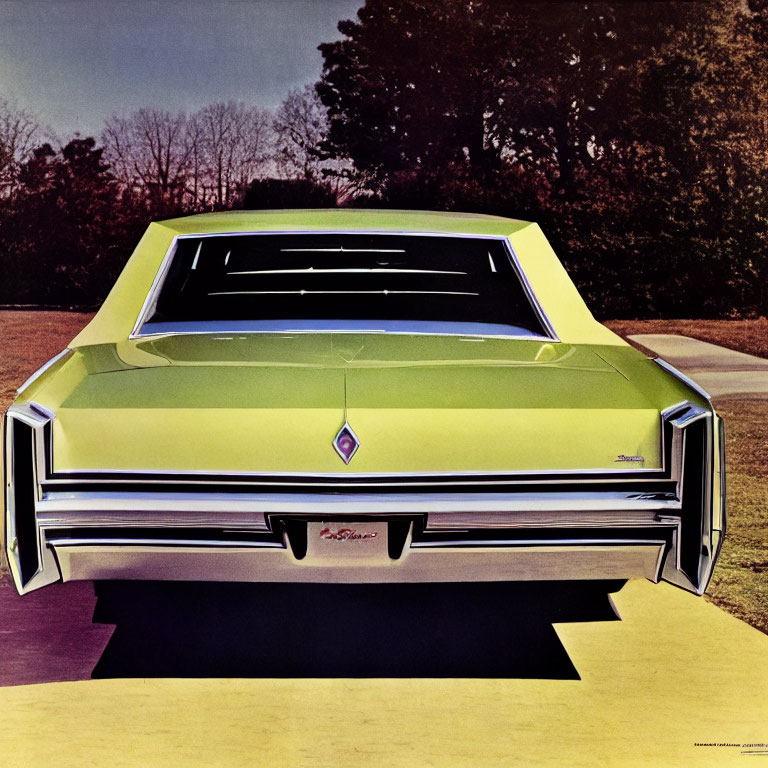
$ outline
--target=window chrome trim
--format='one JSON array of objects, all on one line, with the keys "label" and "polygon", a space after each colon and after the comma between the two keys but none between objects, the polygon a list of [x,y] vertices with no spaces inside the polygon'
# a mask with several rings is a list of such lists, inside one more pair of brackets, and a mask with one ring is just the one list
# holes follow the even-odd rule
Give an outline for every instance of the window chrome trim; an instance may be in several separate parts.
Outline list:
[{"label": "window chrome trim", "polygon": [[[286,336],[314,334],[341,334],[393,336],[397,335],[420,336],[433,336],[477,339],[531,341],[542,343],[552,343],[553,339],[543,335],[498,333],[499,332],[477,332],[474,328],[482,323],[471,323],[473,330],[455,331],[441,330],[438,326],[460,326],[462,323],[447,321],[414,321],[419,328],[396,330],[384,327],[378,328],[356,328],[352,324],[363,321],[340,321],[336,327],[324,328],[319,326],[330,321],[318,321],[318,327],[291,327],[290,323],[301,323],[308,326],[308,321],[263,320],[259,321],[221,321],[177,322],[178,329],[150,330],[141,331],[140,339],[155,339],[189,335],[206,336],[225,334],[275,335]],[[376,321],[378,325],[387,325],[405,324],[410,321]],[[155,325],[171,325],[146,322],[143,327],[150,328]],[[342,327],[345,323],[349,323],[348,327]]]},{"label": "window chrome trim", "polygon": [[[132,340],[154,336],[152,333],[143,333],[142,329],[155,305],[177,249],[178,241],[184,239],[200,239],[216,237],[279,235],[357,235],[464,238],[478,240],[491,240],[502,243],[508,258],[530,304],[546,335],[527,337],[552,342],[560,342],[552,324],[534,292],[508,236],[445,232],[396,230],[360,229],[321,230],[313,229],[295,229],[291,230],[267,230],[240,232],[222,232],[175,235],[163,259],[128,338]],[[462,336],[474,336],[483,334],[455,334]],[[261,333],[258,331],[243,331],[247,333]],[[519,339],[522,337],[512,335],[511,339]],[[408,335],[425,335],[417,332]]]},{"label": "window chrome trim", "polygon": [[176,253],[179,236],[174,236],[162,260],[159,268],[154,278],[149,291],[143,303],[132,330],[128,337],[129,339],[140,338],[142,335],[140,331],[148,316],[151,314],[150,310],[153,310],[157,300],[160,288],[164,282],[171,264],[172,260]]}]

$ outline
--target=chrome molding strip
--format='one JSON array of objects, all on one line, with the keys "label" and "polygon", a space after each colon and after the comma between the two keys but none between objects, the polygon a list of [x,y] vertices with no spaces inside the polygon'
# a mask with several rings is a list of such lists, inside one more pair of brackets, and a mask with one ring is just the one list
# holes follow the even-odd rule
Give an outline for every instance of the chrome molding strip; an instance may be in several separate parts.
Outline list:
[{"label": "chrome molding strip", "polygon": [[528,509],[516,511],[474,512],[452,512],[442,510],[428,515],[425,531],[445,531],[512,528],[519,529],[531,528],[542,529],[567,528],[674,528],[679,526],[679,516],[673,513],[678,512],[681,504],[677,501],[668,505],[644,508],[640,507],[629,510],[602,510],[591,505],[588,509],[575,506],[558,510]]},{"label": "chrome molding strip", "polygon": [[[335,230],[298,229],[294,230],[268,230],[241,232],[225,232],[175,235],[167,250],[130,334],[129,339],[176,335],[178,333],[143,333],[142,329],[153,309],[177,249],[178,240],[187,239],[202,239],[214,237],[298,235],[357,235],[461,238],[502,242],[510,262],[537,317],[548,335],[527,337],[532,340],[558,342],[560,341],[544,309],[535,295],[510,241],[510,236],[486,235],[462,233],[418,231],[380,230]],[[479,334],[454,334],[461,336],[475,336]],[[264,333],[261,331],[243,331],[247,333]],[[304,333],[313,331],[294,331],[294,333]],[[195,333],[193,330],[179,333]],[[522,337],[512,336],[509,338],[518,339]],[[410,335],[423,335],[418,332]]]},{"label": "chrome molding strip", "polygon": [[141,336],[140,330],[150,312],[154,308],[159,290],[164,281],[177,249],[177,243],[180,236],[174,236],[161,262],[160,266],[147,295],[143,303],[132,330],[128,337],[130,340]]},{"label": "chrome molding strip", "polygon": [[217,527],[256,531],[268,531],[263,508],[246,510],[254,504],[241,503],[236,499],[218,502],[196,496],[187,501],[168,502],[164,499],[126,498],[121,504],[112,499],[60,502],[44,500],[37,503],[37,521],[43,529],[88,527],[151,528],[206,528]]},{"label": "chrome molding strip", "polygon": [[241,548],[264,549],[286,549],[282,542],[240,541],[208,540],[160,538],[154,539],[147,538],[113,537],[115,538],[102,537],[98,538],[53,538],[48,540],[48,545],[53,547],[108,546],[117,545],[134,546],[163,546],[196,547]]},{"label": "chrome molding strip", "polygon": [[637,499],[637,494],[596,493],[554,493],[522,494],[399,494],[388,496],[373,494],[347,494],[339,495],[311,494],[217,495],[213,500],[194,494],[172,494],[175,498],[169,500],[159,494],[125,493],[98,494],[90,493],[49,494],[37,504],[39,524],[44,528],[107,527],[219,527],[269,531],[268,516],[324,516],[338,518],[360,515],[370,516],[409,515],[427,517],[426,530],[537,527],[668,527],[674,524],[674,513],[680,510],[680,500]]},{"label": "chrome molding strip", "polygon": [[16,394],[20,393],[41,376],[51,367],[57,363],[60,360],[72,352],[70,348],[66,348],[45,363],[32,374],[16,389]]},{"label": "chrome molding strip", "polygon": [[[607,490],[632,483],[635,497],[652,499],[663,495],[665,499],[676,499],[675,481],[663,476],[658,475],[650,477],[628,477],[598,478],[593,480],[588,477],[567,479],[534,479],[528,478],[447,480],[440,482],[438,478],[425,478],[420,482],[409,482],[404,478],[400,480],[359,482],[292,482],[290,478],[227,480],[209,476],[205,479],[167,479],[160,476],[156,479],[147,478],[137,479],[131,476],[93,479],[83,479],[78,477],[46,479],[41,481],[42,497],[53,498],[50,494],[55,494],[74,487],[77,492],[89,492],[100,493],[101,487],[108,491],[116,484],[128,484],[140,494],[143,488],[166,487],[170,490],[161,493],[172,493],[175,487],[194,488],[207,497],[210,488],[235,488],[239,491],[244,488],[258,492],[262,489],[266,492],[276,488],[285,489],[286,493],[300,493],[312,490],[328,493],[338,492],[347,495],[355,491],[364,492],[400,490],[404,492],[421,490],[421,494],[438,492],[442,489],[456,489],[456,493],[481,489],[486,493],[494,493],[496,488],[502,488],[510,492],[544,484],[566,489],[559,494],[567,493],[570,486],[597,485]],[[664,489],[656,489],[659,484],[665,485]]]},{"label": "chrome molding strip", "polygon": [[584,539],[580,538],[554,539],[535,539],[511,539],[502,541],[493,539],[483,540],[444,541],[428,542],[420,541],[411,543],[411,548],[461,548],[482,547],[505,547],[558,546],[639,546],[645,545],[654,546],[665,546],[666,542],[662,540],[640,539]]},{"label": "chrome molding strip", "polygon": [[59,514],[69,511],[88,511],[99,512],[123,509],[151,510],[159,507],[169,512],[190,508],[190,504],[200,504],[200,511],[214,511],[230,507],[246,513],[297,514],[332,512],[337,509],[355,508],[364,513],[412,512],[417,514],[435,512],[522,512],[599,511],[676,510],[680,504],[678,499],[660,500],[633,493],[606,492],[584,492],[561,493],[553,492],[530,493],[394,494],[357,493],[333,494],[302,493],[280,494],[216,494],[211,502],[208,495],[184,494],[168,494],[174,498],[167,500],[165,494],[118,492],[108,494],[80,493],[47,494],[38,504],[40,511]]},{"label": "chrome molding strip", "polygon": [[[629,470],[618,468],[550,470],[443,472],[355,473],[327,473],[305,472],[279,473],[243,473],[197,470],[157,470],[133,469],[129,470],[79,469],[56,472],[45,480],[46,484],[54,484],[83,481],[84,476],[96,476],[86,482],[143,482],[154,483],[163,482],[163,478],[171,478],[168,482],[201,483],[228,483],[270,481],[274,484],[291,485],[295,480],[319,481],[328,481],[329,487],[335,487],[339,484],[332,481],[366,482],[377,485],[397,485],[401,480],[428,483],[432,480],[453,480],[452,484],[471,484],[478,481],[490,484],[509,482],[524,482],[537,483],[544,479],[548,482],[575,482],[574,478],[595,478],[599,481],[605,478],[615,478],[615,482],[654,479],[665,480],[666,476],[662,468],[640,468]],[[98,476],[108,476],[111,480],[101,481]]]},{"label": "chrome molding strip", "polygon": [[[207,336],[224,334],[273,335],[285,336],[298,335],[351,335],[420,336],[433,336],[455,338],[527,341],[546,343],[557,341],[544,335],[510,334],[490,332],[482,333],[472,331],[456,332],[417,329],[409,330],[370,329],[346,328],[341,327],[330,329],[294,328],[279,325],[279,321],[275,321],[275,329],[234,327],[223,322],[213,330],[196,328],[194,323],[178,323],[183,328],[179,330],[145,331],[132,338],[156,339],[180,336]],[[144,325],[151,326],[152,322]]]},{"label": "chrome molding strip", "polygon": [[690,378],[673,366],[661,358],[653,358],[654,362],[673,376],[685,384],[701,396],[708,402],[711,402],[711,397],[703,388]]}]

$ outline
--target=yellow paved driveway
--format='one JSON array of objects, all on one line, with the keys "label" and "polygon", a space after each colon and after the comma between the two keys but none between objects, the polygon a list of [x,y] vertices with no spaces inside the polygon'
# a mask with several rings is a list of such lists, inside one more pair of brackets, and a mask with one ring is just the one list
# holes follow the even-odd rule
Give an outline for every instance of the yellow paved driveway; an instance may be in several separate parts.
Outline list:
[{"label": "yellow paved driveway", "polygon": [[[105,680],[0,688],[0,767],[7,768],[38,766],[275,766],[599,766],[715,766],[768,764],[768,637],[697,597],[668,586],[632,581],[613,597],[623,621],[562,624],[555,626],[582,680],[322,679]],[[735,745],[699,747],[697,743]]]}]

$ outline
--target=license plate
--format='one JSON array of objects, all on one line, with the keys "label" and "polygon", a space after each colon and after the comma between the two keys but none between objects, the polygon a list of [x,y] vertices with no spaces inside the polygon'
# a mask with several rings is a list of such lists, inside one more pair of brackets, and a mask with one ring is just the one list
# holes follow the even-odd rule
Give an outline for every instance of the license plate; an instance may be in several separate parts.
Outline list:
[{"label": "license plate", "polygon": [[377,559],[388,557],[387,544],[388,522],[344,522],[328,521],[326,522],[308,522],[307,527],[307,558],[332,559],[355,559],[362,558]]}]

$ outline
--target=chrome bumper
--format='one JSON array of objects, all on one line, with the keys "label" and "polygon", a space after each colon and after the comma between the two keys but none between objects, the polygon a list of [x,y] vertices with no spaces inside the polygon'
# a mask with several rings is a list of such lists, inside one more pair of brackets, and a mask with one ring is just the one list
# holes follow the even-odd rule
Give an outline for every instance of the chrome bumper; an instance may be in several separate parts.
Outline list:
[{"label": "chrome bumper", "polygon": [[[6,420],[6,507],[5,536],[11,568],[18,591],[24,593],[61,579],[146,579],[285,582],[385,582],[462,581],[663,578],[699,594],[706,588],[724,533],[722,436],[713,413],[683,402],[663,412],[664,468],[660,473],[548,478],[510,475],[481,482],[426,478],[396,487],[380,478],[328,488],[329,483],[312,482],[279,490],[265,480],[194,478],[165,484],[153,478],[61,477],[52,472],[50,425],[53,415],[36,405],[13,406]],[[387,558],[372,560],[306,557],[295,532],[310,521],[387,521],[401,539]]]},{"label": "chrome bumper", "polygon": [[400,559],[372,564],[341,559],[325,562],[297,560],[288,549],[263,547],[201,546],[161,546],[126,544],[70,544],[55,541],[52,546],[62,580],[95,579],[139,579],[268,582],[316,582],[339,583],[508,581],[583,579],[620,579],[638,577],[659,581],[665,542],[615,544],[497,547],[476,547],[465,549],[407,547]]}]

